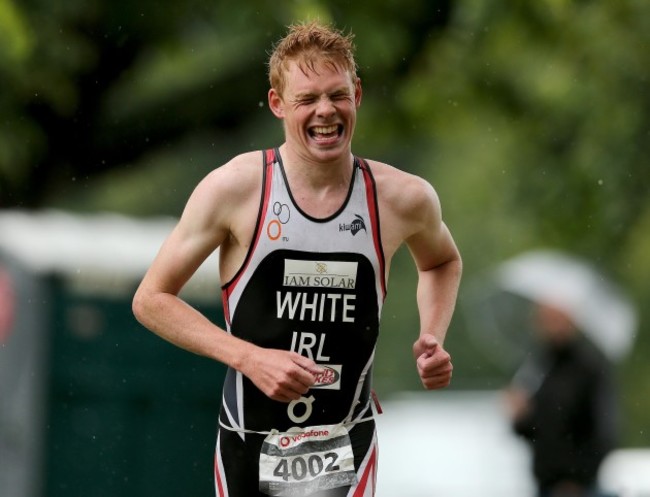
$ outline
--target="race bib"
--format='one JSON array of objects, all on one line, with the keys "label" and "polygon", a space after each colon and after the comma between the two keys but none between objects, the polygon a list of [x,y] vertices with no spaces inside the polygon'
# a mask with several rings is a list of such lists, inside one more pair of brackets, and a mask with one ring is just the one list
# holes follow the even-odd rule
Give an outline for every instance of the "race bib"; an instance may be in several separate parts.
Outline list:
[{"label": "race bib", "polygon": [[303,428],[293,428],[284,433],[272,432],[268,435],[263,443],[260,455],[259,474],[259,490],[269,496],[288,497],[299,497],[323,490],[356,484],[357,479],[354,464],[354,457],[348,430],[342,425],[328,425]]}]

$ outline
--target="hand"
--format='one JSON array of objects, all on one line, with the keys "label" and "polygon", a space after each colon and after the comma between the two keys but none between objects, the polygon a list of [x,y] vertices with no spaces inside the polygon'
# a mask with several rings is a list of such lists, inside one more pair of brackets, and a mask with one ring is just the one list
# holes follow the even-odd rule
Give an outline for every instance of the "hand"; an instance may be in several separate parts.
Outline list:
[{"label": "hand", "polygon": [[275,349],[265,349],[257,346],[253,353],[246,360],[241,372],[249,378],[265,395],[276,401],[287,402],[298,399],[309,391],[310,387],[314,384],[316,379],[315,375],[323,372],[323,369],[310,359],[295,352]]},{"label": "hand", "polygon": [[416,361],[418,373],[425,389],[429,390],[445,388],[450,384],[453,368],[450,355],[444,349],[434,336],[430,334],[422,334],[413,346],[413,350]]}]

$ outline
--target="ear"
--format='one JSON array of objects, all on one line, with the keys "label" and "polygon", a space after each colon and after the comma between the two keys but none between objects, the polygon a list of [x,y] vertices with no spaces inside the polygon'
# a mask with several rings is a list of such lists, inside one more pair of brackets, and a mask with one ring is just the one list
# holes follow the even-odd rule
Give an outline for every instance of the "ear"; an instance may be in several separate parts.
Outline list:
[{"label": "ear", "polygon": [[268,99],[269,107],[272,112],[277,118],[282,119],[284,118],[284,103],[281,96],[279,94],[274,88],[271,88],[268,93]]},{"label": "ear", "polygon": [[356,108],[359,108],[361,104],[362,98],[362,90],[361,81],[358,77],[355,86],[355,102]]}]

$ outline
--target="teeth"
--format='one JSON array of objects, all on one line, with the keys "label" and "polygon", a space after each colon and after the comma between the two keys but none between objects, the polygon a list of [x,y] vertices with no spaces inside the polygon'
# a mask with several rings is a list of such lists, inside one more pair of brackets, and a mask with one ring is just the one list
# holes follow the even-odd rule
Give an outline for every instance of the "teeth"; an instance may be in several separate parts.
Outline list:
[{"label": "teeth", "polygon": [[335,125],[331,125],[333,126],[326,126],[328,127],[322,126],[314,127],[313,129],[315,133],[322,134],[329,134],[333,133],[337,131],[337,126]]}]

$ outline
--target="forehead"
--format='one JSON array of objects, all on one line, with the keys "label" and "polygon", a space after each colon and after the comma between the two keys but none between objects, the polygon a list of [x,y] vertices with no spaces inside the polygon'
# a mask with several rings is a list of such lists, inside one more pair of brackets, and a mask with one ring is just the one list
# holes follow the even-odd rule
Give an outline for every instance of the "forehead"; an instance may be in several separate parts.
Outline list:
[{"label": "forehead", "polygon": [[314,62],[313,64],[291,60],[287,65],[285,76],[286,85],[285,90],[291,93],[298,93],[320,91],[327,91],[332,89],[344,87],[351,88],[354,86],[351,73],[340,65],[331,63],[324,60]]}]

